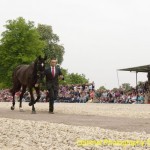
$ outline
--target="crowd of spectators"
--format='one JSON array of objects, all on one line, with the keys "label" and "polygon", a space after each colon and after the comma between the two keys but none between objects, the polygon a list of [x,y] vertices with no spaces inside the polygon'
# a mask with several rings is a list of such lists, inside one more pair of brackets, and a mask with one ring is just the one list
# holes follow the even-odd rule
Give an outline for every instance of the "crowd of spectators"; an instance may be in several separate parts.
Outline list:
[{"label": "crowd of spectators", "polygon": [[98,102],[103,103],[128,103],[132,104],[139,103],[141,104],[146,102],[145,101],[148,90],[147,82],[143,82],[145,83],[140,83],[137,87],[133,88],[129,88],[131,89],[126,91],[126,90],[122,88],[114,90],[97,90],[95,93],[95,99],[99,100],[98,101]]},{"label": "crowd of spectators", "polygon": [[2,89],[4,90],[0,90],[0,102],[8,102],[12,101],[12,96],[10,92],[9,93],[9,89]]},{"label": "crowd of spectators", "polygon": [[60,86],[59,91],[57,102],[63,102],[78,103],[76,102],[81,103],[85,103],[90,99],[94,99],[95,95],[95,86],[93,81],[92,83],[84,84],[69,85],[65,86]]},{"label": "crowd of spectators", "polygon": [[[57,100],[55,100],[55,102],[59,102],[78,103],[85,103],[89,102],[98,103],[131,103],[129,104],[138,103],[145,103],[145,101],[146,93],[148,92],[147,87],[147,82],[139,84],[138,86],[127,91],[126,90],[122,88],[110,90],[101,89],[95,90],[95,86],[93,81],[92,83],[84,84],[69,85],[63,86],[62,85],[59,87],[59,91]],[[8,102],[12,101],[12,97],[8,89],[4,90],[1,90],[0,93],[0,101],[3,101]],[[41,91],[41,97],[39,101],[42,102],[48,102],[47,95],[48,97],[48,93],[45,89],[44,91]],[[23,101],[29,102],[30,100],[30,95],[28,91],[26,91],[23,97]],[[15,97],[16,97],[17,102],[19,99],[20,92],[17,92]],[[34,95],[36,99],[36,94],[34,91]]]},{"label": "crowd of spectators", "polygon": [[140,83],[137,87],[133,88],[129,88],[131,89],[127,91],[126,90],[122,88],[111,90],[107,90],[101,89],[95,90],[94,82],[90,84],[78,85],[64,86],[60,86],[59,95],[57,102],[64,102],[77,103],[75,102],[82,103],[90,102],[103,103],[128,103],[132,104],[139,103],[145,103],[145,101],[146,93],[148,92],[147,83],[148,82]]},{"label": "crowd of spectators", "polygon": [[57,102],[64,102],[77,103],[75,102],[82,103],[90,102],[101,103],[128,103],[132,104],[137,103],[144,103],[146,92],[147,94],[147,82],[139,84],[137,87],[133,88],[132,88],[128,91],[122,88],[112,90],[108,90],[102,89],[95,90],[94,82],[90,84],[78,85],[64,86],[60,86],[59,95]]}]

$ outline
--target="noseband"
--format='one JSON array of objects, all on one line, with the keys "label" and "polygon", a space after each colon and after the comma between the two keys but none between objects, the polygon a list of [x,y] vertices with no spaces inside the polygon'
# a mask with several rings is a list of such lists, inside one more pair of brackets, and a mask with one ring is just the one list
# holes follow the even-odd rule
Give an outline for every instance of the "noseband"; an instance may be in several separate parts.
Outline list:
[{"label": "noseband", "polygon": [[[44,78],[44,74],[45,68],[42,72],[39,68],[39,65],[41,64],[37,64],[36,66],[37,74],[36,72],[37,80],[38,85],[42,80]],[[44,64],[44,63],[42,63],[41,65],[43,68]]]}]

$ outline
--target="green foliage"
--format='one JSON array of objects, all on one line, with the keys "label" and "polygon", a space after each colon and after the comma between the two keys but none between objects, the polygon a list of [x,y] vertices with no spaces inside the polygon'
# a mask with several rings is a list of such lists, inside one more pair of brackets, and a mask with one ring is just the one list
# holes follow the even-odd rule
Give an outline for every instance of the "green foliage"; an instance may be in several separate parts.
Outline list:
[{"label": "green foliage", "polygon": [[65,79],[64,81],[60,81],[60,84],[64,85],[68,85],[69,83],[69,85],[74,84],[82,84],[89,83],[89,82],[88,78],[87,80],[84,74],[72,73],[68,73],[68,70],[61,68],[63,74]]},{"label": "green foliage", "polygon": [[108,90],[104,87],[106,86],[101,86],[100,85],[99,90]]},{"label": "green foliage", "polygon": [[122,89],[126,92],[131,90],[132,88],[130,85],[130,83],[123,83],[122,85]]},{"label": "green foliage", "polygon": [[81,84],[88,83],[88,80],[86,79],[84,74],[81,74],[81,75],[77,73],[71,73],[70,75],[69,73],[70,84]]},{"label": "green foliage", "polygon": [[48,62],[52,57],[56,57],[58,61],[59,64],[61,64],[63,60],[64,51],[64,47],[62,45],[58,44],[59,41],[59,37],[55,34],[53,32],[52,27],[48,25],[38,24],[38,25],[37,29],[40,35],[42,41],[43,40],[45,42],[45,46],[43,50],[47,57],[48,57]]},{"label": "green foliage", "polygon": [[138,81],[137,85],[139,85],[137,86],[141,85],[145,83],[142,81]]},{"label": "green foliage", "polygon": [[116,88],[113,88],[112,91],[118,91],[120,89]]},{"label": "green foliage", "polygon": [[[51,26],[39,24],[37,28],[34,26],[34,22],[30,21],[26,22],[22,17],[20,17],[15,20],[8,20],[5,26],[6,30],[1,34],[0,45],[0,88],[3,88],[10,87],[12,82],[11,83],[12,77],[12,72],[16,66],[20,65],[21,64],[30,64],[37,56],[46,54],[49,60],[52,57],[56,57],[60,65],[63,61],[64,49],[63,45],[59,45],[59,39],[58,35],[54,34]],[[64,81],[60,81],[60,84],[66,85],[67,84],[82,84],[90,82],[86,78],[84,74],[73,73],[69,74],[67,69],[62,69],[65,79]]]},{"label": "green foliage", "polygon": [[22,17],[20,17],[15,20],[8,20],[6,26],[5,24],[6,31],[4,31],[1,35],[2,37],[0,41],[1,45],[0,46],[0,83],[4,83],[0,85],[10,86],[11,80],[12,72],[15,67],[20,64],[28,64],[32,62],[37,56],[42,55],[43,55],[43,51],[41,50],[45,47],[45,43],[41,40],[40,41],[40,36],[37,30],[34,26],[34,23],[31,21],[26,22]]}]

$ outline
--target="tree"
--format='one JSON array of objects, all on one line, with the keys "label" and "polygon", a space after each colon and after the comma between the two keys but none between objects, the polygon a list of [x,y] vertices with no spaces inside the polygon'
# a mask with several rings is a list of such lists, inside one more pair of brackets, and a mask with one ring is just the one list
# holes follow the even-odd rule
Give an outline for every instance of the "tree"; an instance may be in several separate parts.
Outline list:
[{"label": "tree", "polygon": [[66,85],[70,84],[69,80],[68,75],[69,74],[67,69],[61,68],[62,73],[64,77],[64,80],[61,80],[59,81],[60,85]]},{"label": "tree", "polygon": [[101,86],[100,85],[99,90],[104,90],[102,91],[107,90],[105,87],[106,86]]},{"label": "tree", "polygon": [[49,59],[52,57],[56,57],[58,61],[59,64],[61,64],[63,60],[64,51],[64,47],[61,45],[57,43],[59,43],[59,39],[58,35],[54,34],[51,26],[47,25],[39,24],[38,25],[37,29],[40,35],[41,39],[42,40],[46,43],[45,45],[44,52]]},{"label": "tree", "polygon": [[81,75],[77,73],[72,73],[68,75],[69,80],[70,84],[84,84],[89,82],[88,79],[86,79],[84,74],[81,74]]},{"label": "tree", "polygon": [[138,85],[137,83],[138,86],[144,84],[144,82],[142,81],[138,81]]},{"label": "tree", "polygon": [[118,91],[120,89],[116,88],[113,88],[112,91]]},{"label": "tree", "polygon": [[26,22],[22,17],[20,17],[15,20],[8,20],[5,26],[6,30],[1,35],[2,37],[0,41],[1,45],[0,46],[0,82],[4,83],[3,84],[3,86],[10,86],[11,80],[12,72],[15,67],[20,64],[26,64],[30,63],[39,55],[43,55],[43,48],[45,47],[45,43],[41,40],[40,41],[40,36],[36,28],[35,26],[34,28],[34,22],[30,21]]},{"label": "tree", "polygon": [[122,89],[126,92],[131,90],[132,88],[130,85],[130,83],[123,83],[122,85]]},{"label": "tree", "polygon": [[68,73],[68,70],[61,68],[63,74],[65,79],[64,81],[60,81],[60,84],[62,85],[66,85],[70,84],[68,85],[75,84],[82,84],[89,83],[89,82],[88,78],[87,80],[84,74],[72,73]]}]

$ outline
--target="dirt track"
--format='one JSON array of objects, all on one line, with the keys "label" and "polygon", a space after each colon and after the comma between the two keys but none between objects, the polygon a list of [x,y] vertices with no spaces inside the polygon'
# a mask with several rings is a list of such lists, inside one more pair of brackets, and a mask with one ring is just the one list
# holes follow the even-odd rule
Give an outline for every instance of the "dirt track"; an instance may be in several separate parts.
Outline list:
[{"label": "dirt track", "polygon": [[[75,114],[71,114],[63,113],[58,110],[59,111],[56,110],[55,114],[49,114],[47,110],[47,109],[41,111],[39,110],[38,109],[37,114],[31,114],[31,109],[28,109],[32,107],[30,107],[26,110],[23,112],[19,112],[19,110],[17,109],[13,111],[10,110],[10,103],[7,104],[8,107],[2,107],[2,105],[1,104],[0,111],[0,117],[3,118],[21,119],[26,120],[45,121],[47,121],[51,123],[61,123],[69,125],[91,126],[99,127],[107,129],[111,129],[119,131],[132,132],[136,131],[137,132],[141,132],[145,131],[146,133],[150,133],[150,119],[148,118],[134,118],[117,116],[115,117],[110,116],[94,115],[88,115],[84,114],[84,115]],[[115,107],[119,107],[118,109],[120,109],[121,105],[119,106],[119,105]],[[112,106],[107,106],[109,107],[113,107],[115,106],[110,105]],[[58,104],[58,106],[59,108],[61,104]],[[141,106],[143,107],[147,107],[146,104],[145,106]],[[64,104],[63,104],[61,105],[66,105]],[[101,106],[100,106],[98,107],[103,107]],[[137,107],[135,106],[134,106],[132,107]]]},{"label": "dirt track", "polygon": [[[35,105],[37,114],[31,114],[31,107],[28,106],[28,103],[23,103],[24,112],[20,112],[18,106],[18,102],[16,105],[16,109],[13,111],[10,110],[11,103],[5,103],[1,102],[0,105],[0,149],[5,150],[18,150],[22,149],[39,150],[81,150],[106,150],[110,149],[115,150],[128,149],[139,150],[150,149],[150,105],[141,105],[107,104],[95,104],[91,103],[85,104],[77,103],[73,104],[69,103],[55,103],[55,114],[48,114],[48,103],[38,103]],[[83,145],[82,141],[87,141],[91,142],[91,140],[98,141],[102,141],[101,145],[97,145],[89,143],[89,145]],[[107,140],[107,143],[104,141]]]}]

